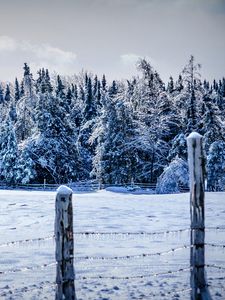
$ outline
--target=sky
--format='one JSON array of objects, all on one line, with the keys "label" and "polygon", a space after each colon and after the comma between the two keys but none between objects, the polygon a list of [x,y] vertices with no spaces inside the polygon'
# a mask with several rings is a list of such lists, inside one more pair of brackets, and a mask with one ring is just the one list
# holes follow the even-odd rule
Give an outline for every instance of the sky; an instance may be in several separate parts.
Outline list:
[{"label": "sky", "polygon": [[27,62],[35,76],[38,68],[44,67],[63,75],[71,75],[79,72],[83,69],[96,73],[100,76],[104,73],[109,80],[116,79],[129,78],[136,74],[136,63],[139,57],[145,57],[159,73],[163,80],[167,81],[171,74],[175,80],[192,54],[197,62],[202,64],[202,78],[210,80],[219,79],[225,76],[225,0],[6,0],[0,0],[0,81],[14,81],[15,76],[21,78],[23,63]]}]

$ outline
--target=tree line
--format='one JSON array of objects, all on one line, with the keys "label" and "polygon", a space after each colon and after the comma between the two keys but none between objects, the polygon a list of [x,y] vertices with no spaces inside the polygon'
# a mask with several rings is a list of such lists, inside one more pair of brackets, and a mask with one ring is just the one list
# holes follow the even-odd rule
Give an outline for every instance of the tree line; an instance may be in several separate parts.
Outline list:
[{"label": "tree line", "polygon": [[73,76],[62,76],[55,74],[49,74],[48,69],[39,69],[35,80],[28,65],[24,63],[24,74],[20,83],[16,77],[14,83],[0,83],[0,170],[1,180],[10,185],[21,183],[43,182],[44,178],[48,183],[66,183],[72,181],[88,180],[93,179],[103,184],[126,184],[131,182],[146,183],[158,183],[157,188],[159,192],[167,192],[176,189],[179,184],[188,185],[186,138],[190,132],[196,131],[204,136],[204,145],[206,156],[207,182],[209,190],[223,190],[225,185],[225,139],[224,135],[225,115],[225,77],[218,81],[210,82],[206,80],[202,81],[200,73],[201,68],[192,55],[176,80],[170,77],[168,83],[164,83],[157,72],[146,59],[140,59],[137,64],[138,74],[127,80],[115,80],[108,82],[104,74],[101,78],[89,72],[82,72]]}]

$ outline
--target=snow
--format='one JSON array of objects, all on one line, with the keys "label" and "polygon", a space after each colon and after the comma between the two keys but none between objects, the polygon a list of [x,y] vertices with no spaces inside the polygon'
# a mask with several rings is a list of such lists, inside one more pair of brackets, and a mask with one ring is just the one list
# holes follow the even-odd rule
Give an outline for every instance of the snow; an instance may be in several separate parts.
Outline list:
[{"label": "snow", "polygon": [[[108,299],[112,300],[139,299],[190,299],[189,291],[190,271],[154,276],[153,273],[165,273],[183,268],[189,267],[190,249],[182,247],[189,244],[189,230],[178,233],[170,233],[147,235],[100,235],[82,235],[76,234],[74,238],[75,250],[75,263],[76,279],[75,283],[77,298],[85,300],[89,299],[93,300]],[[0,190],[0,272],[7,272],[0,275],[0,300],[19,299],[54,299],[55,263],[55,246],[53,237],[55,212],[54,210],[56,192],[30,191],[10,191]],[[157,195],[124,193],[101,190],[97,192],[85,192],[73,194],[74,232],[129,232],[161,232],[188,229],[190,225],[189,204],[189,194]],[[225,228],[225,193],[206,193],[206,228],[219,226]],[[225,299],[224,282],[224,270],[219,270],[212,268],[207,268],[208,281],[213,299]],[[206,246],[206,263],[225,266],[225,257],[223,248]],[[109,260],[95,259],[85,260],[84,256],[95,257],[110,257],[165,252],[173,248],[182,249],[162,255],[157,255],[127,259],[115,259]],[[206,243],[225,244],[224,230],[208,230],[206,232]],[[23,243],[4,245],[8,242],[28,239],[46,238],[46,240],[30,241]],[[132,277],[128,279],[90,279],[97,276],[108,277]],[[148,276],[143,278],[134,278],[138,275]]]},{"label": "snow", "polygon": [[72,189],[71,189],[68,187],[64,185],[62,185],[57,189],[57,193],[65,195],[71,195],[69,194],[73,193]]},{"label": "snow", "polygon": [[188,139],[201,139],[202,138],[202,134],[201,136],[200,134],[196,132],[192,132],[187,138]]}]

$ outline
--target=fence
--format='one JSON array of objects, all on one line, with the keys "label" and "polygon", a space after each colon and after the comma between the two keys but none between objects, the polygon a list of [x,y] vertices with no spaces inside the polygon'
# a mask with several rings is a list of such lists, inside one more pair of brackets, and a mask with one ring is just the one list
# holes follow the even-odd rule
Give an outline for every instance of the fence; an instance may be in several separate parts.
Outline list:
[{"label": "fence", "polygon": [[[154,193],[156,189],[156,183],[137,183],[115,184],[101,184],[101,187],[98,182],[94,181],[93,182],[89,181],[91,182],[73,182],[69,184],[50,184],[45,182],[42,184],[38,183],[28,184],[18,184],[13,186],[9,186],[7,185],[3,182],[0,183],[0,188],[2,189],[13,188],[17,189],[36,190],[51,190],[55,191],[56,189],[62,185],[66,185],[70,187],[73,191],[96,191],[100,189],[104,189],[118,187],[123,187],[132,192],[133,191],[143,190],[144,191],[150,191]],[[189,192],[190,189],[180,184],[179,187],[179,192],[181,193],[185,193]]]},{"label": "fence", "polygon": [[[151,277],[156,277],[187,272],[191,272],[190,281],[190,287],[169,292],[163,296],[170,296],[190,292],[192,300],[203,299],[212,299],[208,287],[209,285],[205,273],[205,268],[214,268],[220,270],[225,270],[225,267],[215,264],[207,264],[205,261],[205,247],[218,248],[225,248],[225,244],[205,243],[205,230],[224,230],[225,228],[217,227],[205,228],[204,193],[204,161],[202,153],[202,136],[195,134],[191,134],[188,139],[189,155],[189,162],[191,186],[190,204],[191,220],[191,224],[190,228],[184,228],[176,230],[172,230],[145,232],[92,232],[88,231],[84,232],[73,232],[72,189],[65,187],[60,187],[57,192],[56,201],[55,235],[42,238],[27,239],[0,244],[0,248],[5,247],[54,239],[56,247],[56,262],[35,267],[26,267],[8,270],[4,271],[0,271],[0,275],[23,272],[34,270],[44,269],[56,265],[56,300],[63,299],[76,299],[74,282],[75,278],[74,261],[115,261],[136,259],[150,257],[158,257],[177,252],[186,249],[190,249],[190,266],[181,268],[158,272],[149,272],[149,274],[124,276],[101,276],[103,275],[91,276],[86,275],[78,277],[77,280],[120,280],[143,279]],[[74,256],[74,236],[81,235],[89,238],[93,236],[111,237],[114,235],[126,238],[132,236],[142,236],[146,238],[148,236],[168,235],[185,231],[190,233],[190,243],[179,247],[172,248],[165,251],[149,253],[147,252],[139,254],[115,256]],[[163,295],[160,294],[158,300]],[[51,282],[50,285],[55,284]],[[31,286],[30,289],[35,288]]]},{"label": "fence", "polygon": [[[191,300],[203,299],[208,300],[212,299],[208,289],[207,279],[205,272],[205,218],[204,195],[204,160],[202,144],[202,136],[196,133],[191,133],[187,139],[188,147],[188,154],[190,178],[190,191],[191,189],[190,200],[191,226],[190,231],[191,235],[190,246],[190,268],[177,270],[176,272],[182,272],[187,270],[191,271]],[[73,257],[73,232],[71,231],[73,227],[71,215],[71,205],[72,191],[68,188],[63,186],[58,189],[58,192],[56,198],[56,225],[55,229],[56,243],[57,279],[57,291],[61,291],[56,295],[56,299],[59,300],[63,298],[63,296],[67,295],[67,299],[75,299],[74,285],[73,288],[73,293],[68,293],[68,282],[71,284],[74,280]],[[128,259],[132,256],[126,256],[124,257],[115,257],[112,259]],[[149,254],[143,254],[142,257],[151,255]],[[91,278],[94,279],[102,279],[102,277]],[[144,278],[144,276],[140,274],[139,278]],[[165,253],[159,253],[155,255],[162,255]],[[172,249],[169,251],[174,251],[179,249]],[[113,279],[113,277],[109,277],[105,279]],[[124,279],[130,279],[133,277],[127,277]],[[69,219],[72,223],[67,223]],[[105,258],[96,258],[100,260]],[[124,278],[116,278],[120,280]],[[154,274],[156,277],[158,274]]]}]

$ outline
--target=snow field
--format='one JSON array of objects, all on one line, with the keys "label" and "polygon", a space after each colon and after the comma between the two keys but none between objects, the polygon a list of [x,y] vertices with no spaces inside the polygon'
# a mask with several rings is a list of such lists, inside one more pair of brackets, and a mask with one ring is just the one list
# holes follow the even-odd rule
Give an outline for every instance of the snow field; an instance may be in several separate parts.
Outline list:
[{"label": "snow field", "polygon": [[[85,235],[75,234],[74,238],[75,248],[76,293],[78,299],[110,299],[114,300],[137,299],[189,299],[190,288],[189,253],[189,228],[190,224],[189,207],[189,194],[157,195],[138,195],[105,191],[73,194],[74,224],[74,232],[131,233],[127,235],[114,234],[104,235]],[[55,192],[25,191],[6,191],[0,190],[0,273],[0,299],[54,299],[55,263],[54,256],[55,246],[52,238],[54,229],[54,218]],[[206,193],[206,227],[219,227],[225,228],[225,193]],[[213,299],[225,299],[225,279],[224,270],[208,267],[207,274]],[[213,264],[225,267],[225,254],[222,247],[206,246],[206,264]],[[225,230],[206,229],[206,243],[213,243],[219,245],[225,245]],[[7,242],[39,238],[47,238],[39,241],[30,241],[14,244],[7,244]],[[141,235],[131,235],[137,232],[160,232],[159,234]],[[172,248],[178,250],[169,252]],[[125,258],[132,255],[135,257]]]}]

